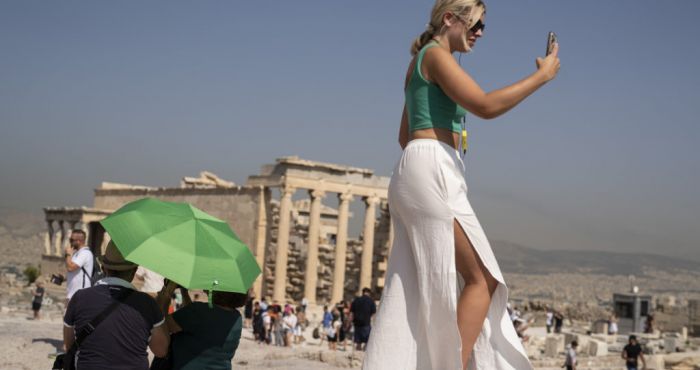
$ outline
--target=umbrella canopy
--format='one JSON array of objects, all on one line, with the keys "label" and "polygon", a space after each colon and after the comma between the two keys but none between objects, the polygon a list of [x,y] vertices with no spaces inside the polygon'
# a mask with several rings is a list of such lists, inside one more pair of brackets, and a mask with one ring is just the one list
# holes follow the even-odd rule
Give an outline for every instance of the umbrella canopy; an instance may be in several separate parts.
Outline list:
[{"label": "umbrella canopy", "polygon": [[240,240],[227,223],[206,213],[187,203],[168,202],[150,198],[144,198],[125,205],[100,222],[108,233],[126,260],[130,261],[156,272],[188,289],[200,289],[246,293],[261,271],[249,248]]}]

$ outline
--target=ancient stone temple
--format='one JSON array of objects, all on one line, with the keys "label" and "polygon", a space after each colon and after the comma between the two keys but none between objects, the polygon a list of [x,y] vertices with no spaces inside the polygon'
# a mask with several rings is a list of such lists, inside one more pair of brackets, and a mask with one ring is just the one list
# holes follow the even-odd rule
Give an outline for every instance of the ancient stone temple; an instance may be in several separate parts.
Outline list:
[{"label": "ancient stone temple", "polygon": [[[372,170],[300,159],[296,157],[277,158],[275,164],[263,166],[260,174],[249,176],[245,185],[241,186],[221,179],[209,172],[203,172],[199,178],[185,177],[179,187],[162,188],[108,183],[104,183],[95,190],[93,207],[64,207],[44,209],[47,225],[45,253],[42,258],[42,271],[46,274],[62,271],[62,254],[71,229],[81,228],[88,234],[88,243],[95,253],[101,253],[110,239],[98,222],[126,203],[145,197],[152,197],[169,201],[187,202],[229,223],[240,238],[251,249],[264,273],[253,286],[256,297],[266,296],[279,302],[300,300],[305,297],[313,304],[335,302],[355,296],[364,287],[370,287],[378,295],[383,287],[386,264],[393,234],[388,210],[387,195],[388,178],[374,175]],[[364,206],[364,227],[358,239],[348,238],[349,205],[354,201],[361,201]],[[337,197],[338,210],[323,204],[323,199],[332,196]],[[296,193],[305,199],[291,200]],[[280,199],[272,199],[278,192]]]}]

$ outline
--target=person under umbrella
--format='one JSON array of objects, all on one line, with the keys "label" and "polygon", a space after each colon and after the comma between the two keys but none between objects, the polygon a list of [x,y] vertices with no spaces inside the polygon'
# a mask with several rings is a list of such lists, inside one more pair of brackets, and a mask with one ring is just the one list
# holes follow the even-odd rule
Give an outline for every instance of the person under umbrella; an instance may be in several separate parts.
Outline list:
[{"label": "person under umbrella", "polygon": [[[239,293],[212,291],[207,292],[211,297],[212,307],[204,302],[191,302],[187,289],[181,287],[176,283],[171,281],[166,283],[156,299],[165,316],[165,322],[171,335],[172,347],[171,359],[172,363],[172,369],[231,369],[231,361],[239,344],[242,330],[242,317],[237,309],[245,305],[248,298],[247,294]],[[177,288],[181,289],[183,297],[183,307],[171,314],[167,314],[170,298]]]}]

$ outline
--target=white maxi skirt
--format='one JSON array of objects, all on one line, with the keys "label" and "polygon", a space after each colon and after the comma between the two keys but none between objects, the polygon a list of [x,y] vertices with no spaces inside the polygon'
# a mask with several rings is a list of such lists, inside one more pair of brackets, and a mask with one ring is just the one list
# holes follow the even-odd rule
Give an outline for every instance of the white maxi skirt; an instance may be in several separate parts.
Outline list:
[{"label": "white maxi skirt", "polygon": [[487,238],[467,198],[467,187],[464,175],[464,165],[457,150],[442,142],[431,139],[417,139],[409,142],[392,174],[388,197],[391,217],[394,229],[394,238],[383,292],[368,344],[362,370],[461,370],[461,340],[457,323],[457,300],[465,281],[456,271],[453,220],[458,221],[484,265],[499,283],[492,300],[480,334],[474,346],[468,370],[528,370],[533,369],[507,312],[507,287]]}]

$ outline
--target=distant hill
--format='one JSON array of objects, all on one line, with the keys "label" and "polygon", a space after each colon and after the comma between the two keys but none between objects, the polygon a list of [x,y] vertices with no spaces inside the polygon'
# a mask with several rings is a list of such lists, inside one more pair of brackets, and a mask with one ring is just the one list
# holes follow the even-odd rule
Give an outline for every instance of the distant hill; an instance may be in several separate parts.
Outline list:
[{"label": "distant hill", "polygon": [[509,273],[540,274],[568,272],[593,273],[612,275],[622,275],[633,274],[640,275],[644,268],[658,271],[675,272],[683,270],[699,273],[700,262],[678,258],[649,254],[620,253],[601,251],[575,251],[561,250],[547,251],[526,247],[511,243],[494,241],[492,246],[497,259],[502,270]]},{"label": "distant hill", "polygon": [[[699,271],[700,262],[696,261],[650,254],[637,254],[596,251],[570,251],[564,250],[546,251],[506,242],[493,241],[492,245],[502,271],[509,273],[541,274],[565,272],[594,273],[612,275],[640,274],[643,268],[660,271],[675,272],[679,270]],[[39,263],[44,246],[44,234],[46,227],[42,210],[23,211],[0,207],[0,266],[21,266]]]}]

